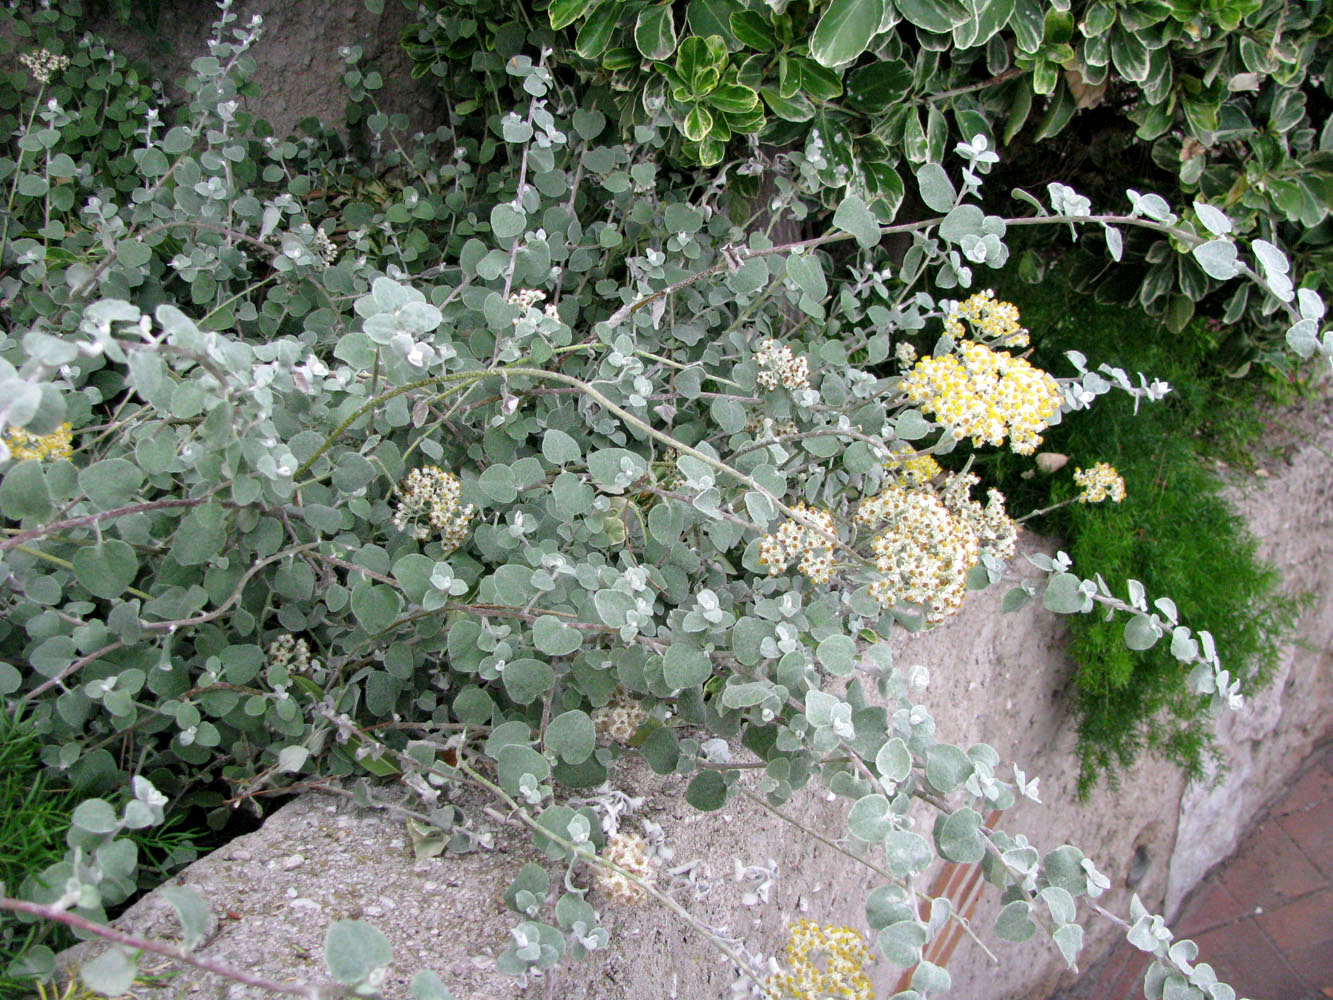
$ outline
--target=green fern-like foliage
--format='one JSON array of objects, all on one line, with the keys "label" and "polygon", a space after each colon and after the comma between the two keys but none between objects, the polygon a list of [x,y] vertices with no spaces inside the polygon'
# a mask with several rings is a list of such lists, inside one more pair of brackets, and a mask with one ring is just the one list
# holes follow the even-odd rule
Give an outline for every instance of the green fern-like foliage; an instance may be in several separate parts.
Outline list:
[{"label": "green fern-like foliage", "polygon": [[[1046,435],[1044,450],[1069,456],[1066,467],[1053,475],[1021,479],[1022,464],[1000,457],[996,467],[1016,513],[1075,496],[1071,471],[1105,460],[1125,478],[1128,496],[1123,504],[1070,505],[1049,516],[1036,529],[1060,534],[1076,566],[1094,566],[1118,592],[1129,578],[1141,581],[1151,597],[1168,596],[1177,603],[1182,620],[1212,631],[1226,666],[1251,694],[1269,681],[1299,604],[1281,591],[1279,575],[1259,558],[1256,541],[1223,495],[1217,455],[1235,455],[1238,445],[1260,447],[1261,427],[1252,408],[1255,387],[1234,382],[1212,361],[1221,330],[1201,319],[1175,335],[1130,310],[1105,306],[1049,280],[1037,289],[1021,286],[1008,290],[1033,334],[1034,362],[1058,374],[1069,370],[1063,352],[1074,348],[1127,370],[1169,380],[1174,392],[1163,402],[1139,405],[1124,395],[1104,396],[1092,410],[1073,414]],[[1079,794],[1086,796],[1102,778],[1114,786],[1144,751],[1175,762],[1192,778],[1201,778],[1218,758],[1206,703],[1185,686],[1184,669],[1163,644],[1139,653],[1125,647],[1122,622],[1091,615],[1070,618],[1080,762]]]}]

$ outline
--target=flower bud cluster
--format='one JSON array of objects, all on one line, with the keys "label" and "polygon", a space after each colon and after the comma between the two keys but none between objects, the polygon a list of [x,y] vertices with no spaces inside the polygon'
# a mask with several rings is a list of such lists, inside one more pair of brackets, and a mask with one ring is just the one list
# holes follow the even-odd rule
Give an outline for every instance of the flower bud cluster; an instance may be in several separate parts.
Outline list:
[{"label": "flower bud cluster", "polygon": [[[520,318],[526,317],[528,312],[547,297],[543,291],[534,289],[521,289],[511,293],[508,298],[508,303],[519,306],[520,312]],[[547,304],[544,308],[544,314],[547,318],[559,320],[557,307],[553,304]]]},{"label": "flower bud cluster", "polygon": [[750,415],[744,429],[758,440],[778,439],[799,433],[799,426],[792,420],[777,420],[773,418],[757,413]]},{"label": "flower bud cluster", "polygon": [[317,229],[315,236],[315,242],[317,251],[326,265],[331,265],[335,263],[339,254],[339,250],[328,235],[323,229]]},{"label": "flower bud cluster", "polygon": [[1008,435],[1011,449],[1018,454],[1031,454],[1042,439],[1040,433],[1058,413],[1063,397],[1058,383],[1049,374],[1004,351],[995,351],[975,341],[962,341],[953,353],[923,358],[904,376],[902,388],[909,401],[934,417],[949,430],[955,441],[970,437],[974,445],[1002,445]]},{"label": "flower bud cluster", "polygon": [[[816,583],[827,583],[834,573],[833,539],[790,519],[783,523],[776,534],[765,535],[760,542],[759,561],[768,567],[771,577],[785,572],[790,562],[797,560],[799,571]],[[814,520],[828,536],[837,536],[831,513],[807,506],[802,502],[793,509]]]},{"label": "flower bud cluster", "polygon": [[894,354],[897,361],[902,365],[907,366],[916,362],[918,356],[916,349],[910,342],[904,341],[900,341],[895,347]]},{"label": "flower bud cluster", "polygon": [[1008,514],[1003,493],[993,488],[988,490],[988,502],[984,507],[970,496],[971,487],[979,483],[979,478],[970,472],[952,475],[946,480],[940,492],[940,498],[948,510],[967,524],[976,535],[981,552],[1005,562],[1015,554],[1017,536],[1017,525]]},{"label": "flower bud cluster", "polygon": [[[602,853],[603,858],[645,881],[653,880],[654,872],[643,837],[637,834],[619,832],[609,837]],[[647,898],[647,890],[640,884],[615,871],[599,866],[594,877],[594,886],[616,903],[623,905],[637,905]]]},{"label": "flower bud cluster", "polygon": [[1076,469],[1074,476],[1075,483],[1081,488],[1079,503],[1096,503],[1108,499],[1115,503],[1121,503],[1126,496],[1125,483],[1114,467],[1104,462],[1097,462],[1089,470]]},{"label": "flower bud cluster", "polygon": [[434,466],[412,469],[398,489],[399,500],[393,522],[396,528],[419,540],[425,540],[433,533],[438,533],[445,552],[453,551],[466,539],[469,523],[475,511],[473,504],[460,506],[461,484],[457,477]]},{"label": "flower bud cluster", "polygon": [[617,687],[610,700],[606,705],[595,709],[591,712],[591,719],[594,725],[596,737],[600,742],[615,742],[626,746],[641,724],[648,716],[648,712],[640,700],[634,697],[622,687]]},{"label": "flower bud cluster", "polygon": [[11,427],[6,430],[4,441],[8,447],[12,458],[17,461],[30,460],[51,460],[70,459],[72,452],[71,424],[67,422],[61,424],[51,433],[43,435],[35,435],[23,428]]},{"label": "flower bud cluster", "polygon": [[843,926],[822,926],[804,917],[791,927],[791,938],[785,950],[788,972],[772,974],[764,986],[767,1000],[843,998],[847,1000],[874,1000],[874,987],[865,969],[873,964],[874,958],[861,935],[853,929]]},{"label": "flower bud cluster", "polygon": [[762,341],[760,353],[756,357],[760,370],[757,376],[758,385],[767,390],[775,390],[780,382],[786,388],[792,390],[810,389],[808,359],[804,357],[795,357],[791,349],[772,338]]},{"label": "flower bud cluster", "polygon": [[282,633],[273,639],[265,651],[268,664],[272,666],[284,667],[291,673],[307,674],[311,667],[311,660],[309,647],[305,639],[292,636],[290,633]]},{"label": "flower bud cluster", "polygon": [[1019,311],[1015,305],[995,298],[992,290],[987,289],[976,293],[962,302],[955,304],[945,319],[945,333],[956,340],[962,340],[967,334],[962,320],[967,320],[976,335],[981,339],[1007,347],[1026,347],[1029,342],[1029,331],[1021,325]]},{"label": "flower bud cluster", "polygon": [[66,69],[70,63],[70,57],[63,55],[57,55],[44,48],[34,52],[24,53],[19,57],[20,61],[29,71],[34,80],[41,85],[45,85],[49,83],[53,75]]}]

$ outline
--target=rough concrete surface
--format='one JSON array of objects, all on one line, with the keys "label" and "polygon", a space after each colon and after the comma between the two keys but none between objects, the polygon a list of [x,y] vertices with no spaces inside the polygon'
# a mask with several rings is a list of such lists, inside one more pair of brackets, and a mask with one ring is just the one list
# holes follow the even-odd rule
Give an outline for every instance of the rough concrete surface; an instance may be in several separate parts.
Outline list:
[{"label": "rough concrete surface", "polygon": [[[1289,458],[1267,477],[1236,488],[1236,497],[1292,587],[1317,595],[1300,623],[1300,638],[1272,689],[1219,721],[1232,771],[1216,788],[1187,788],[1175,767],[1146,759],[1126,775],[1119,793],[1100,787],[1084,805],[1074,799],[1076,766],[1060,620],[1032,605],[1008,617],[997,612],[1003,586],[973,596],[960,615],[928,633],[899,641],[894,652],[899,666],[925,665],[933,678],[921,698],[935,716],[941,737],[963,744],[984,739],[1041,781],[1042,806],[1024,801],[1001,820],[1005,831],[1026,833],[1043,851],[1067,842],[1082,846],[1114,884],[1100,902],[1124,915],[1133,890],[1153,909],[1169,911],[1230,850],[1251,812],[1275,792],[1333,724],[1333,679],[1327,666],[1333,622],[1333,516],[1329,503],[1333,438],[1324,404],[1301,419],[1310,432],[1294,442]],[[205,895],[220,918],[219,933],[201,952],[209,958],[282,979],[319,980],[324,929],[335,920],[356,916],[382,927],[396,947],[386,998],[406,996],[406,980],[422,966],[438,970],[460,999],[545,995],[546,983],[523,989],[490,967],[516,920],[498,898],[524,862],[537,859],[524,832],[496,823],[496,850],[414,862],[403,822],[384,812],[364,812],[346,800],[312,793],[281,808],[262,827],[188,868],[182,878]],[[631,764],[618,773],[618,786],[645,799],[644,807],[622,821],[631,830],[644,818],[661,825],[675,865],[697,860],[695,885],[678,882],[672,894],[696,916],[762,957],[779,952],[787,923],[802,915],[864,929],[862,902],[875,881],[858,866],[742,799],[719,814],[697,814],[683,802],[683,784]],[[734,975],[699,935],[657,904],[628,909],[606,906],[604,918],[616,940],[615,953],[563,968],[548,994],[601,1000],[728,997]],[[972,923],[1002,961],[996,967],[967,939],[949,962],[956,996],[985,1000],[1044,996],[1071,977],[1047,941],[1009,945],[988,934],[998,900],[988,892]],[[260,994],[187,971],[152,996],[244,998]],[[846,803],[828,801],[811,788],[787,809],[822,833],[839,830]],[[151,894],[125,914],[120,926],[154,936],[171,936],[175,921],[165,903]],[[742,904],[757,882],[734,877],[734,857],[748,865],[777,864],[767,903]],[[1121,932],[1098,917],[1088,923],[1083,966],[1096,962]],[[890,996],[899,971],[884,965],[876,975],[877,996]],[[1126,885],[1138,849],[1147,862],[1132,890]],[[84,944],[72,958],[85,960],[98,946]],[[917,883],[929,890],[931,872]]]}]

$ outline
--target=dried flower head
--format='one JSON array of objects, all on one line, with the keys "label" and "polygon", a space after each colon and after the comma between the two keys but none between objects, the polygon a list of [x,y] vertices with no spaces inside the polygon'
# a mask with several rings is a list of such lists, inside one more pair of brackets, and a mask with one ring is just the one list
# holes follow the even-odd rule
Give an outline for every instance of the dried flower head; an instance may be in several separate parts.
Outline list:
[{"label": "dried flower head", "polygon": [[617,687],[609,702],[605,705],[592,711],[591,716],[597,739],[603,742],[615,742],[626,746],[641,724],[648,716],[648,712],[640,700],[634,697],[622,687]]},{"label": "dried flower head", "polygon": [[[643,837],[637,834],[619,832],[609,837],[601,857],[640,879],[651,882],[654,877],[654,872]],[[597,890],[608,896],[613,902],[624,905],[635,905],[647,898],[648,892],[643,886],[618,872],[599,866],[594,876],[594,884]]]},{"label": "dried flower head", "polygon": [[454,550],[466,539],[469,523],[475,511],[474,505],[460,506],[461,484],[457,477],[434,466],[428,466],[412,470],[397,489],[399,500],[394,519],[395,527],[419,540],[424,540],[437,533],[446,553]]},{"label": "dried flower head", "polygon": [[12,458],[17,461],[32,459],[37,461],[69,459],[72,454],[71,424],[66,422],[59,425],[56,430],[44,435],[35,435],[23,428],[15,427],[8,428],[5,433],[5,443],[8,447]]},{"label": "dried flower head", "polygon": [[874,988],[866,969],[875,960],[861,935],[853,929],[843,926],[822,926],[804,917],[791,927],[790,940],[785,949],[787,972],[773,974],[765,984],[767,1000],[823,1000],[827,998],[843,998],[847,1000],[873,1000]]},{"label": "dried flower head", "polygon": [[45,85],[49,83],[53,75],[66,69],[71,64],[68,56],[55,54],[44,48],[33,52],[25,53],[19,57],[21,62],[29,71],[34,80],[41,85]]},{"label": "dried flower head", "polygon": [[775,390],[780,382],[785,388],[793,390],[810,388],[809,379],[809,363],[805,357],[795,357],[791,349],[771,338],[763,341],[760,345],[761,349],[756,359],[760,369],[757,378],[758,385],[767,390]]},{"label": "dried flower head", "polygon": [[812,530],[796,520],[787,519],[775,534],[766,535],[760,540],[759,560],[768,567],[770,576],[777,576],[784,572],[790,562],[797,559],[799,571],[816,583],[827,583],[832,577],[834,568],[833,541],[829,536],[837,536],[831,513],[807,506],[802,502],[793,509],[812,518],[824,532]]},{"label": "dried flower head", "polygon": [[1096,503],[1108,499],[1115,503],[1120,503],[1125,499],[1126,493],[1124,481],[1115,468],[1104,462],[1099,462],[1087,471],[1077,467],[1074,476],[1074,480],[1081,490],[1078,502],[1087,503]]}]

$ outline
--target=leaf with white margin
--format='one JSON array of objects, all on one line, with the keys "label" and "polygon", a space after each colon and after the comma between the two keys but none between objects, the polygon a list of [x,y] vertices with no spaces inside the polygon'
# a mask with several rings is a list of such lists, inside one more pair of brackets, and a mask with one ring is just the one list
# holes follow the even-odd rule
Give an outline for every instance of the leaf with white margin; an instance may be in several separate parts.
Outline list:
[{"label": "leaf with white margin", "polygon": [[1212,277],[1222,280],[1228,280],[1238,273],[1238,256],[1235,244],[1228,240],[1218,239],[1209,241],[1194,247],[1192,253],[1204,271]]},{"label": "leaf with white margin", "polygon": [[1233,227],[1231,221],[1225,213],[1214,207],[1197,200],[1192,204],[1200,221],[1211,233],[1217,236],[1223,236],[1231,233]]},{"label": "leaf with white margin", "polygon": [[1297,291],[1298,309],[1303,319],[1318,321],[1322,319],[1325,314],[1325,305],[1321,297],[1314,289],[1302,288]]},{"label": "leaf with white margin", "polygon": [[1286,335],[1286,341],[1289,347],[1303,359],[1307,359],[1312,356],[1319,347],[1318,336],[1318,325],[1314,319],[1302,319],[1287,330]]}]

